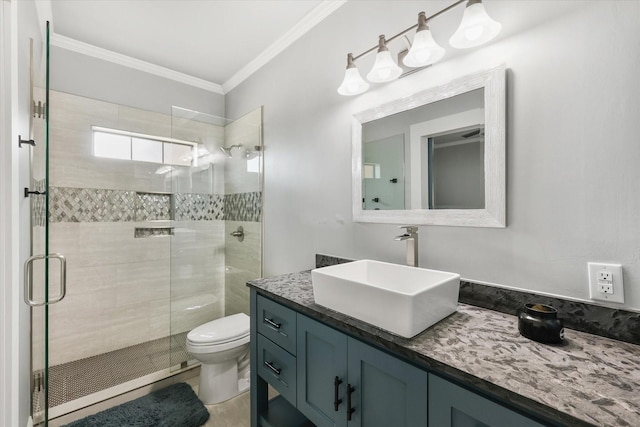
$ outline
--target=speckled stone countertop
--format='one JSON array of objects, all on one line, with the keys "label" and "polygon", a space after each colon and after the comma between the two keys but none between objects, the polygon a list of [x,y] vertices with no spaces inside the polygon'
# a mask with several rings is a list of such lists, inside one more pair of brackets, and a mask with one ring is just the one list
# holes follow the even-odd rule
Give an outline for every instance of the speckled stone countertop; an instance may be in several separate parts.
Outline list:
[{"label": "speckled stone countertop", "polygon": [[565,343],[561,345],[540,344],[519,335],[516,316],[459,303],[457,312],[411,339],[403,338],[353,318],[325,308],[314,303],[310,271],[306,271],[270,278],[251,281],[247,284],[259,293],[364,341],[373,344],[416,364],[452,379],[462,381],[527,413],[536,415],[552,425],[640,426],[640,346],[572,330],[565,330]]}]

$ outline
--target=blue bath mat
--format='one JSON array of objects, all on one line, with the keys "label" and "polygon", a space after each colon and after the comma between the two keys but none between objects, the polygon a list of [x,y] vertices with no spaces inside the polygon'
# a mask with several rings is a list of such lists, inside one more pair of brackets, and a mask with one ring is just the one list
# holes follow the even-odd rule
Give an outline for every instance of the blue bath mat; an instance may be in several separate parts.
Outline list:
[{"label": "blue bath mat", "polygon": [[209,413],[190,386],[185,383],[178,383],[134,400],[98,413],[68,424],[63,427],[197,427],[203,425],[209,417]]}]

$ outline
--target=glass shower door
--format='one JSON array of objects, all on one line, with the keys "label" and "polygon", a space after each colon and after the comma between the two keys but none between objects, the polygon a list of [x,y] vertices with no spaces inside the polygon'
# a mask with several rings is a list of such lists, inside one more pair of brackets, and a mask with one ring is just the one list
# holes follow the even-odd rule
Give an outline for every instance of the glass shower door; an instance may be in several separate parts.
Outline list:
[{"label": "glass shower door", "polygon": [[171,173],[172,210],[174,233],[171,237],[171,268],[170,293],[171,311],[170,326],[172,339],[171,366],[176,369],[194,362],[184,362],[187,333],[191,330],[209,321],[240,312],[249,313],[249,296],[245,281],[262,276],[262,109],[260,108],[233,122],[222,118],[175,107],[172,110],[172,137],[177,140],[193,141],[197,143],[190,167],[173,167]]},{"label": "glass shower door", "polygon": [[168,188],[171,195],[173,233],[170,246],[170,329],[171,341],[170,364],[173,371],[193,364],[186,350],[186,334],[197,326],[224,315],[224,232],[222,196],[223,170],[220,163],[215,161],[217,148],[224,140],[225,119],[173,106],[171,120],[171,134],[174,141],[189,141],[195,144],[184,165],[173,164],[166,175],[169,182]]},{"label": "glass shower door", "polygon": [[66,260],[62,255],[49,252],[48,200],[49,166],[49,24],[47,21],[44,40],[31,40],[31,110],[29,143],[30,147],[30,186],[24,189],[24,197],[30,198],[31,214],[31,256],[24,264],[24,300],[31,308],[31,367],[31,411],[35,425],[48,425],[49,377],[48,365],[49,361],[48,336],[49,332],[49,306],[59,302],[64,298],[66,290]]}]

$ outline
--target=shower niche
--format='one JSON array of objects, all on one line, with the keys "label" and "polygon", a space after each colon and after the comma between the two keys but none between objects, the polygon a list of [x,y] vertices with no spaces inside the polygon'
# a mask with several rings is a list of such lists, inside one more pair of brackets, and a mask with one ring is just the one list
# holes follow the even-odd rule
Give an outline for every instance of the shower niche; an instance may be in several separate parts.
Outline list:
[{"label": "shower niche", "polygon": [[[168,236],[173,235],[173,227],[170,222],[175,219],[175,207],[173,194],[167,193],[162,193],[144,192],[136,191],[135,196],[135,222],[151,222],[147,224],[136,225],[134,229],[134,238],[140,238]],[[167,222],[165,225],[158,222]]]}]

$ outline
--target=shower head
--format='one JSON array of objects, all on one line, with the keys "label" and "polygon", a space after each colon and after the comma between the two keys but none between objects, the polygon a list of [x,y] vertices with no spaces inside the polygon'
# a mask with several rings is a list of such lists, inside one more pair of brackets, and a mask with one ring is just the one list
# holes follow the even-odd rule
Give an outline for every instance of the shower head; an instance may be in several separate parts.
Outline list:
[{"label": "shower head", "polygon": [[225,154],[226,157],[231,158],[232,158],[231,148],[223,147],[222,146],[218,148]]},{"label": "shower head", "polygon": [[218,148],[226,155],[226,157],[231,158],[233,157],[232,150],[235,148],[242,148],[243,146],[239,144],[235,144],[237,145],[232,145],[229,147],[224,147],[222,146]]},{"label": "shower head", "polygon": [[255,145],[253,150],[251,150],[247,149],[245,152],[245,157],[248,159],[252,159],[259,155],[262,150],[262,147],[259,145]]}]

